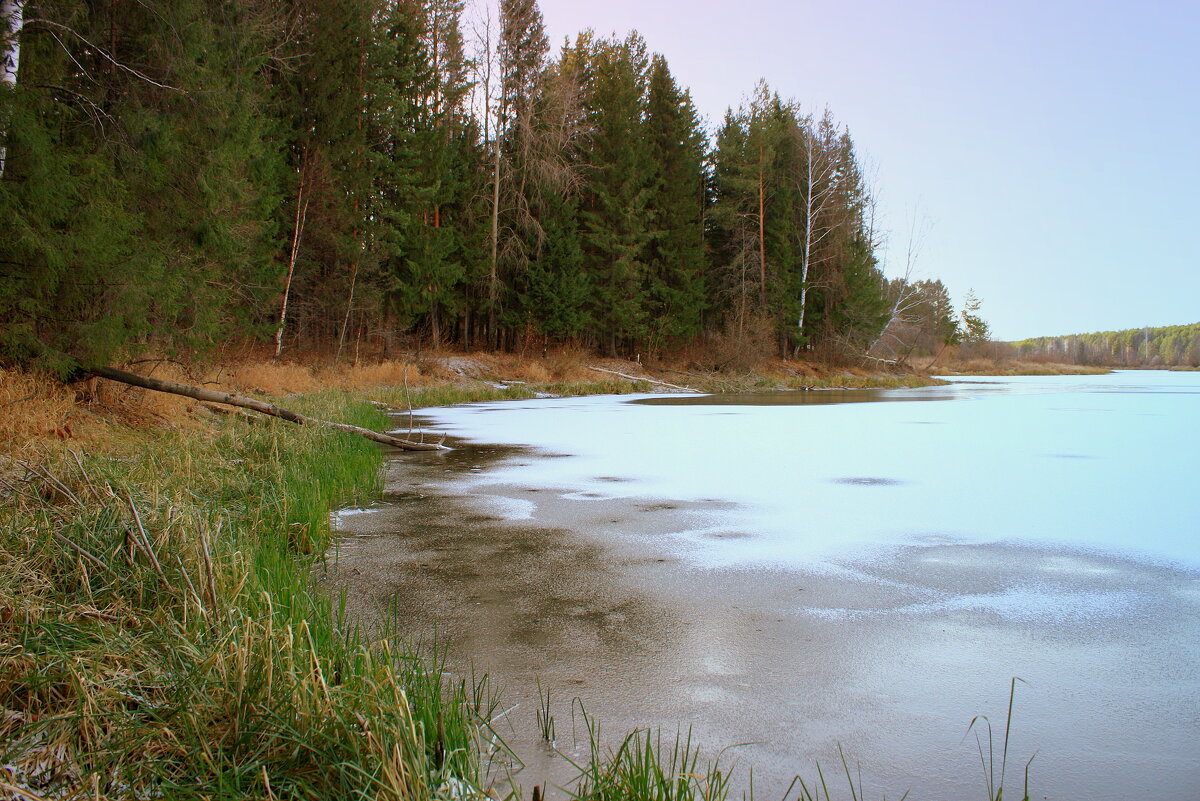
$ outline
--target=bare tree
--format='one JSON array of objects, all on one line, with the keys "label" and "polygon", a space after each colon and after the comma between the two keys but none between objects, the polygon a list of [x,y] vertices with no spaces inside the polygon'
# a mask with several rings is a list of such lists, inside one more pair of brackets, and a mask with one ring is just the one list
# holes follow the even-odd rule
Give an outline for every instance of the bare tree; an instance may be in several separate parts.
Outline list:
[{"label": "bare tree", "polygon": [[[906,243],[904,271],[900,278],[891,280],[889,289],[892,299],[887,323],[865,351],[869,355],[882,342],[887,341],[897,350],[901,348],[911,351],[917,340],[905,343],[902,339],[899,332],[902,328],[918,322],[916,317],[912,314],[925,300],[920,286],[914,283],[913,277],[922,241],[930,226],[927,218],[919,218],[914,213]],[[907,355],[897,361],[904,361]]]},{"label": "bare tree", "polygon": [[518,270],[540,250],[546,237],[539,218],[537,199],[543,191],[566,193],[576,189],[580,179],[571,144],[579,131],[581,104],[577,74],[560,63],[554,70],[546,63],[549,50],[542,15],[535,0],[500,0],[498,28],[494,27],[488,7],[474,25],[476,84],[482,91],[482,103],[477,96],[476,111],[482,119],[484,139],[490,160],[489,249],[487,287],[487,337],[493,346],[499,345],[499,319],[504,272]]},{"label": "bare tree", "polygon": [[473,23],[474,47],[475,89],[482,92],[482,98],[475,101],[476,112],[482,123],[483,141],[488,150],[490,161],[490,190],[488,203],[489,231],[489,248],[487,294],[487,337],[489,344],[495,346],[497,308],[499,297],[500,215],[504,140],[507,112],[502,84],[498,77],[502,73],[491,4],[478,4],[478,15]]}]

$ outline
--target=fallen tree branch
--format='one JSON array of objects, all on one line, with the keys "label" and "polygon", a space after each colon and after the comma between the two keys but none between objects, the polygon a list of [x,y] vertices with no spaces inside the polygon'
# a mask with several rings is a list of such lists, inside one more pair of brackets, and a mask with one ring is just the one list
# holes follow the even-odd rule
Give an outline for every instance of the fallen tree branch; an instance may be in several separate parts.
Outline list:
[{"label": "fallen tree branch", "polygon": [[439,443],[419,443],[356,426],[317,419],[252,398],[192,386],[171,381],[143,376],[108,367],[101,366],[89,369],[93,374],[111,380],[152,390],[189,397],[200,401],[244,408],[302,425],[319,425],[355,434],[377,442],[410,451],[435,451],[449,449]]},{"label": "fallen tree branch", "polygon": [[36,397],[36,393],[32,393],[17,400],[8,402],[3,404],[0,404],[0,408],[5,408],[5,407],[14,405],[31,400]]},{"label": "fallen tree branch", "polygon": [[257,425],[265,422],[262,418],[252,414],[244,409],[234,408],[227,408],[218,404],[203,402],[202,408],[215,414],[237,417]]},{"label": "fallen tree branch", "polygon": [[873,361],[889,365],[898,367],[902,365],[902,361],[900,360],[887,359],[878,357],[875,357],[865,354],[861,357],[865,360]]},{"label": "fallen tree branch", "polygon": [[600,372],[612,374],[628,380],[645,382],[663,386],[682,391],[691,392],[698,391],[688,387],[672,384],[667,382],[646,377],[635,376],[608,369],[591,366],[587,366],[587,369]]}]

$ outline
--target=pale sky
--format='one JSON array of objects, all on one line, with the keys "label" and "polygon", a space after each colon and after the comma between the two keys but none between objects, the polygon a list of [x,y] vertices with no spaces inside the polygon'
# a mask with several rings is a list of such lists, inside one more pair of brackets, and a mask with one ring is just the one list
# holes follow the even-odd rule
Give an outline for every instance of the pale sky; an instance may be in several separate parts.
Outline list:
[{"label": "pale sky", "polygon": [[818,113],[826,105],[848,126],[874,178],[884,223],[890,234],[884,263],[890,276],[902,273],[908,232],[916,218],[921,235],[916,278],[942,278],[957,301],[973,287],[997,339],[1200,322],[1200,6],[1200,0],[1113,2],[1106,0],[604,0],[539,0],[553,44],[589,26],[602,35],[639,30],[651,50],[665,55],[678,81],[689,89],[701,113],[715,124],[763,78],[782,95]]}]

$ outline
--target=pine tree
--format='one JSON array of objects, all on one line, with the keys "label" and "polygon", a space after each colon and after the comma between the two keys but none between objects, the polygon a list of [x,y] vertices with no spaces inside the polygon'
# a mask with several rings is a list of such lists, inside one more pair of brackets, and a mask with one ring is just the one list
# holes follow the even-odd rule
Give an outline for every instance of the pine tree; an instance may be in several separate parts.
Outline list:
[{"label": "pine tree", "polygon": [[463,295],[468,263],[479,258],[479,240],[468,232],[467,210],[475,184],[473,174],[480,167],[476,128],[467,108],[468,72],[460,28],[461,0],[393,1],[382,16],[379,33],[380,61],[376,76],[379,87],[372,140],[383,158],[375,192],[381,218],[390,221],[385,271],[391,308],[406,325],[420,320],[435,346],[444,338],[464,307]]},{"label": "pine tree", "polygon": [[[271,51],[269,13],[233,5],[214,11],[201,2],[109,4],[104,10],[66,2],[41,6],[22,31],[21,84],[0,99],[10,123],[5,179],[0,186],[0,305],[4,353],[22,363],[51,351],[89,362],[109,361],[146,349],[208,348],[254,320],[276,266],[271,263],[279,162],[273,145],[268,93],[260,75]],[[70,361],[51,356],[47,366],[64,368]]]},{"label": "pine tree", "polygon": [[723,293],[730,303],[726,311],[727,325],[740,333],[751,320],[771,320],[777,328],[789,308],[789,288],[794,284],[796,191],[790,180],[795,154],[792,132],[797,123],[794,104],[785,103],[762,82],[748,102],[728,114],[717,139],[714,174],[715,271],[722,275]]},{"label": "pine tree", "polygon": [[652,58],[647,94],[645,132],[653,174],[648,201],[650,239],[647,245],[647,303],[653,324],[650,330],[650,348],[656,350],[666,344],[675,344],[689,340],[699,334],[705,302],[703,221],[706,204],[704,177],[704,137],[691,98],[677,86],[663,57],[658,55]]},{"label": "pine tree", "polygon": [[585,186],[583,144],[590,136],[590,123],[584,103],[586,70],[577,48],[565,46],[557,61],[547,65],[540,83],[527,150],[529,173],[525,194],[529,219],[537,224],[531,228],[523,269],[514,275],[512,287],[517,296],[515,322],[526,336],[532,334],[550,341],[579,341],[592,328],[591,304],[593,295],[592,278],[584,269],[580,193]]},{"label": "pine tree", "polygon": [[965,296],[960,314],[961,322],[961,343],[980,344],[988,342],[991,338],[990,327],[987,322],[983,320],[979,313],[981,302],[971,289]]},{"label": "pine tree", "polygon": [[646,251],[651,231],[649,204],[654,169],[643,127],[648,60],[644,41],[634,33],[624,40],[603,40],[590,43],[588,53],[590,81],[589,106],[592,131],[586,158],[592,166],[583,201],[585,261],[596,290],[593,307],[600,341],[613,355],[646,335],[649,309],[644,291],[647,275]]}]

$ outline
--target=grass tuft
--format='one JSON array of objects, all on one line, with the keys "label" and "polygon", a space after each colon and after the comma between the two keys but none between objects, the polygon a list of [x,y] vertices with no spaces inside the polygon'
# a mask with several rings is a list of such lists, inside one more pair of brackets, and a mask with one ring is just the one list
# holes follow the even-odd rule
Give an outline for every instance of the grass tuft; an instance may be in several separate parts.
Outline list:
[{"label": "grass tuft", "polygon": [[[1009,702],[1005,724],[1001,754],[999,775],[997,777],[993,732],[990,721],[985,715],[978,715],[968,724],[967,734],[975,731],[977,748],[988,794],[989,801],[1003,801],[1005,788],[1006,772],[1015,701],[1015,690],[1017,682],[1022,680],[1014,676],[1011,682]],[[1029,801],[1029,779],[1030,767],[1036,754],[1025,764],[1023,801]],[[976,730],[976,725],[982,723],[986,728],[987,754],[985,758],[982,734]]]},{"label": "grass tuft", "polygon": [[[365,440],[319,429],[223,418],[212,431],[150,431],[130,435],[117,452],[103,456],[70,451],[41,462],[10,462],[0,490],[0,763],[6,766],[5,782],[25,793],[55,797],[86,793],[89,798],[168,797],[172,798],[417,799],[478,796],[483,791],[475,738],[485,706],[472,686],[448,684],[439,659],[400,650],[387,639],[371,641],[337,622],[332,602],[310,590],[309,567],[330,541],[329,508],[377,492],[380,451]],[[384,417],[372,407],[324,395],[295,401],[306,412],[361,425],[383,425]]]},{"label": "grass tuft", "polygon": [[539,706],[536,712],[536,720],[539,732],[543,741],[552,745],[555,741],[555,720],[551,711],[551,694],[549,688],[543,689],[539,680],[537,684],[539,699]]},{"label": "grass tuft", "polygon": [[588,732],[589,758],[587,764],[575,765],[581,772],[570,797],[579,801],[723,801],[729,795],[729,775],[716,760],[702,764],[699,749],[693,744],[690,730],[665,742],[661,734],[643,730],[635,731],[627,735],[614,750],[602,745],[598,721],[581,711]]}]

